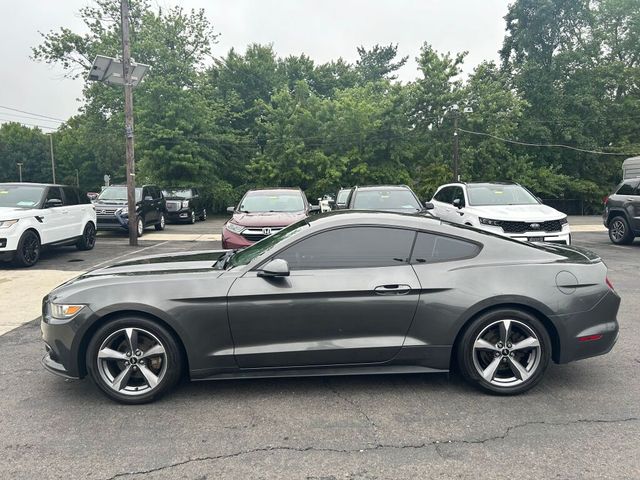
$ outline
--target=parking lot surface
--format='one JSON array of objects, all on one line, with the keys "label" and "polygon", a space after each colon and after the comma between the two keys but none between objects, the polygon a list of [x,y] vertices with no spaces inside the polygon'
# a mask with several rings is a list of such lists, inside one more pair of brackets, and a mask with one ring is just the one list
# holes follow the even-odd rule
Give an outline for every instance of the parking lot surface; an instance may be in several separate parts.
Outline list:
[{"label": "parking lot surface", "polygon": [[[44,351],[37,321],[30,322],[0,336],[0,433],[0,478],[54,478],[129,479],[146,478],[213,479],[226,478],[365,479],[394,478],[640,478],[640,354],[638,350],[640,297],[640,240],[627,247],[611,245],[605,232],[576,232],[573,243],[598,252],[610,268],[609,276],[623,300],[619,315],[620,339],[610,354],[566,365],[551,365],[540,385],[525,395],[504,398],[487,395],[470,388],[456,375],[393,375],[223,381],[187,383],[154,404],[124,407],[105,399],[89,381],[65,381],[46,372],[39,364]],[[172,251],[219,248],[219,243],[200,236],[219,233],[222,218],[190,226],[170,226],[165,234],[195,235],[190,240],[164,240],[151,229],[134,252],[125,246],[127,238],[101,235],[93,252],[56,252],[46,255],[40,264],[21,280],[25,289],[49,272],[75,273],[117,258]],[[11,303],[16,311],[23,302],[40,304],[40,294],[31,288]],[[18,271],[1,266],[0,279],[12,278]],[[2,307],[3,317],[13,310]]]}]

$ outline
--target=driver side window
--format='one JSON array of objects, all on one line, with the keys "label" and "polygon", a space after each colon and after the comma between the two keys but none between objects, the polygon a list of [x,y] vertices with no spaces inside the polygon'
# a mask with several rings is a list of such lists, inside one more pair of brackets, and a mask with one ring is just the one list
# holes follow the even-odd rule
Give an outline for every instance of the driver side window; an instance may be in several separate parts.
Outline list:
[{"label": "driver side window", "polygon": [[415,231],[392,228],[374,227],[344,227],[320,233],[299,242],[281,252],[274,257],[287,260],[290,270],[382,267],[407,264],[415,234]]}]

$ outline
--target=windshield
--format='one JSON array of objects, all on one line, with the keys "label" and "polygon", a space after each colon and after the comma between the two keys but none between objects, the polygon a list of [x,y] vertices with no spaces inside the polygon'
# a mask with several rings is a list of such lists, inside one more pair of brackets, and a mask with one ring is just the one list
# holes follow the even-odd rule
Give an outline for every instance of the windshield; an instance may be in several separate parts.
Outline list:
[{"label": "windshield", "polygon": [[529,192],[524,188],[519,185],[468,185],[467,190],[470,205],[477,206],[506,205],[528,205],[539,204],[539,201]]},{"label": "windshield", "polygon": [[[102,191],[98,197],[98,201],[107,202],[127,202],[127,191],[126,187],[122,186],[110,186],[112,187],[107,187]],[[142,189],[140,188],[136,188],[135,191],[136,202],[141,201]]]},{"label": "windshield", "polygon": [[403,210],[418,211],[422,210],[421,206],[411,191],[402,189],[404,190],[363,190],[357,191],[354,203],[354,209],[379,210]]},{"label": "windshield", "polygon": [[229,261],[229,265],[233,267],[237,266],[246,265],[259,256],[275,247],[279,243],[285,239],[297,234],[308,225],[307,220],[301,220],[272,235],[267,237],[248,247],[234,254]]},{"label": "windshield", "polygon": [[266,191],[251,191],[246,194],[238,208],[239,211],[251,213],[270,212],[298,212],[305,210],[304,201],[301,192],[297,191],[286,192]]},{"label": "windshield", "polygon": [[45,187],[41,186],[23,185],[0,185],[0,207],[21,208],[34,208],[40,203]]},{"label": "windshield", "polygon": [[336,203],[344,204],[347,200],[347,198],[350,192],[350,190],[340,190],[338,193]]},{"label": "windshield", "polygon": [[189,189],[165,189],[162,194],[166,197],[177,198],[181,198],[188,199],[192,198],[192,191]]}]

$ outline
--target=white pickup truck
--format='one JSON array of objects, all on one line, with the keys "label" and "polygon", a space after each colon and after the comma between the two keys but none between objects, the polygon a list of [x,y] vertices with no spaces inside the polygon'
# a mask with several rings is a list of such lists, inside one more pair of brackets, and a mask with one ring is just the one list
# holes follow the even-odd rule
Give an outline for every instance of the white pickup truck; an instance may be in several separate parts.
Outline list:
[{"label": "white pickup truck", "polygon": [[94,247],[96,238],[96,212],[88,197],[73,187],[60,185],[29,183],[0,183],[0,260],[9,261],[20,267],[29,267],[35,265],[39,259],[42,247],[64,245],[74,245],[81,250],[89,250]]}]

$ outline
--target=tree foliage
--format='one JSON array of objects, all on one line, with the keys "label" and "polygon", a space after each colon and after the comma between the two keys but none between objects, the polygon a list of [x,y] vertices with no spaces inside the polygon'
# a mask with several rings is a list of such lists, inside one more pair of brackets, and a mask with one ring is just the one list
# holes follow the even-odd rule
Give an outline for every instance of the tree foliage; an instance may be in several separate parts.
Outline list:
[{"label": "tree foliage", "polygon": [[[407,183],[426,196],[451,177],[454,104],[459,106],[458,114],[462,177],[467,180],[512,180],[521,182],[543,197],[580,199],[596,210],[599,197],[618,181],[622,156],[608,156],[567,149],[525,146],[504,139],[536,144],[562,144],[582,149],[617,153],[640,152],[640,3],[634,0],[517,0],[509,7],[500,65],[484,61],[466,79],[462,74],[466,53],[439,53],[426,42],[417,54],[418,77],[410,83],[397,82],[397,72],[407,61],[393,44],[357,48],[358,60],[352,64],[340,58],[321,64],[306,55],[279,57],[271,45],[250,44],[243,52],[233,49],[218,59],[210,54],[218,36],[203,11],[153,7],[149,0],[131,0],[132,48],[135,60],[153,65],[146,78],[134,92],[138,181],[203,185],[213,207],[222,208],[251,186],[300,186],[313,198],[343,186],[372,183]],[[83,187],[96,190],[106,172],[116,180],[124,180],[123,95],[119,88],[86,82],[82,110],[53,134],[61,179],[73,180],[77,170]],[[32,50],[36,60],[63,65],[70,77],[84,76],[95,54],[120,56],[118,1],[98,0],[79,11],[87,33],[80,34],[66,28],[44,34],[42,43]],[[50,175],[47,139],[41,131],[12,124],[0,127],[0,180],[15,179],[15,162],[23,161],[26,180],[47,180]],[[469,106],[473,113],[461,113]]]}]

